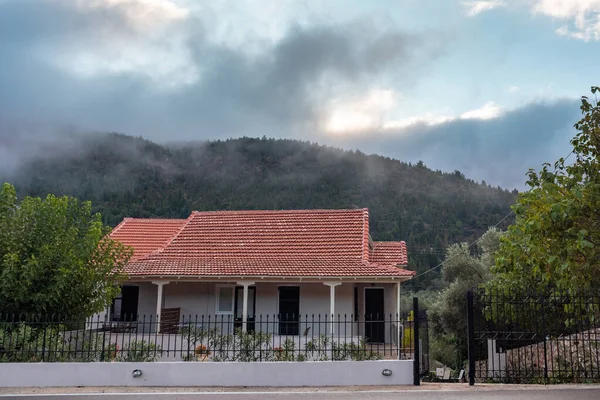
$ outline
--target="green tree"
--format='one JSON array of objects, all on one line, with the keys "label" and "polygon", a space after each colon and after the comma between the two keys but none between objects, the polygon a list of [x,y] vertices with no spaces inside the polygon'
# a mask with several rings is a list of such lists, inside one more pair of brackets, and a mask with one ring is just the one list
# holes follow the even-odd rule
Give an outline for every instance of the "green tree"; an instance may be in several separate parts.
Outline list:
[{"label": "green tree", "polygon": [[439,361],[458,369],[467,357],[467,351],[466,328],[467,324],[466,313],[466,292],[471,289],[476,288],[487,282],[491,275],[490,270],[494,264],[494,254],[498,249],[502,232],[495,228],[490,228],[477,243],[476,254],[472,254],[467,243],[454,244],[447,247],[446,260],[442,272],[442,278],[448,286],[441,291],[430,309],[429,313],[433,334],[431,349],[432,356]]},{"label": "green tree", "polygon": [[124,277],[122,272],[124,266],[131,256],[131,250],[106,236],[111,229],[102,225],[100,214],[91,214],[91,202],[80,202],[74,198],[49,195],[44,199],[28,197],[19,202],[14,187],[5,182],[0,193],[0,313],[13,314],[23,314],[52,315],[75,319],[88,316],[103,309],[115,296]]},{"label": "green tree", "polygon": [[[528,183],[531,189],[519,196],[513,209],[517,219],[502,239],[495,266],[492,270],[495,278],[487,285],[491,288],[527,291],[554,288],[564,291],[575,291],[600,288],[600,107],[596,99],[592,103],[588,97],[582,97],[581,109],[584,117],[574,125],[578,132],[572,141],[574,161],[570,165],[564,157],[560,159],[552,166],[546,162],[539,174],[530,169]],[[592,94],[599,92],[600,87],[592,87]]]}]

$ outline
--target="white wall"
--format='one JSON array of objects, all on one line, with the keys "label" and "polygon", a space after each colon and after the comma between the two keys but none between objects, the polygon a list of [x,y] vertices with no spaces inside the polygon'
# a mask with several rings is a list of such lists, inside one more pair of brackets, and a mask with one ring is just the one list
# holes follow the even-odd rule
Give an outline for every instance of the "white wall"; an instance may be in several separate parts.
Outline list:
[{"label": "white wall", "polygon": [[[278,313],[278,286],[300,286],[300,313],[302,317],[300,332],[304,332],[306,326],[312,325],[313,314],[315,323],[321,320],[321,324],[316,324],[312,334],[329,333],[329,326],[323,321],[330,320],[330,287],[321,283],[267,283],[258,281],[256,285],[256,312],[257,324],[262,319],[263,327],[269,326],[268,332],[276,332],[276,324],[269,324]],[[180,308],[182,319],[196,321],[211,316],[211,321],[215,321],[217,285],[237,284],[225,281],[218,284],[210,282],[171,282],[163,287],[163,308]],[[335,288],[336,292],[335,312],[336,316],[340,315],[341,320],[346,319],[349,323],[354,312],[354,287],[358,287],[359,303],[359,315],[364,315],[364,287],[371,287],[371,284],[343,283]],[[157,285],[149,283],[139,283],[138,315],[145,316],[147,321],[152,314],[152,322],[156,317]],[[396,293],[394,284],[376,284],[375,287],[384,287],[384,310],[387,320],[391,314],[395,319],[396,307]],[[351,327],[348,323],[345,327],[345,332],[360,334],[357,323]],[[144,326],[140,320],[139,331],[147,332],[150,328],[148,323]],[[386,323],[386,343],[390,340],[390,327]],[[231,331],[232,326],[223,326],[223,331]],[[223,319],[227,321],[226,315]]]},{"label": "white wall", "polygon": [[[329,313],[330,299],[330,287],[320,283],[272,283],[256,282],[256,316],[262,315],[265,319],[267,315],[271,318],[278,313],[278,286],[300,286],[300,314],[315,315],[315,319],[320,314],[322,318]],[[215,315],[215,302],[217,285],[235,284],[235,282],[210,283],[202,282],[197,283],[191,282],[171,282],[163,287],[163,308],[181,308],[182,315],[190,316]],[[344,283],[336,288],[336,314],[347,315],[349,319],[353,310],[353,283]],[[154,314],[156,309],[156,301],[157,291],[156,286],[148,283],[140,284],[139,314]]]},{"label": "white wall", "polygon": [[[0,363],[0,387],[55,387],[78,386],[157,386],[164,387],[187,386],[192,387],[197,386],[228,387],[241,386],[262,387],[285,386],[308,386],[383,385],[410,385],[413,381],[413,361],[407,360],[384,361],[296,362],[230,363],[195,362],[151,363]],[[131,373],[136,369],[142,370],[142,375],[136,379]],[[389,377],[382,374],[383,369],[389,369],[393,373]]]},{"label": "white wall", "polygon": [[138,332],[142,333],[145,332],[154,332],[156,327],[156,305],[158,290],[158,286],[148,282],[149,283],[142,283],[138,284],[139,288],[138,307]]},{"label": "white wall", "polygon": [[164,308],[181,308],[181,316],[185,316],[186,320],[190,318],[194,319],[196,315],[215,315],[215,286],[213,283],[201,282],[196,283],[192,282],[171,282],[163,287]]}]

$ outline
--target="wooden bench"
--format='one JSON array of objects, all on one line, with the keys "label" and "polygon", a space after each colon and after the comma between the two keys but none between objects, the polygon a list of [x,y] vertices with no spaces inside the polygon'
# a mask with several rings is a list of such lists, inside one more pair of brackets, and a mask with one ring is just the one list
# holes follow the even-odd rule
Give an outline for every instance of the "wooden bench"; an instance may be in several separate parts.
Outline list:
[{"label": "wooden bench", "polygon": [[179,327],[180,319],[180,308],[166,308],[161,310],[160,321],[160,333],[168,333],[166,334],[174,333],[178,333],[180,326]]}]

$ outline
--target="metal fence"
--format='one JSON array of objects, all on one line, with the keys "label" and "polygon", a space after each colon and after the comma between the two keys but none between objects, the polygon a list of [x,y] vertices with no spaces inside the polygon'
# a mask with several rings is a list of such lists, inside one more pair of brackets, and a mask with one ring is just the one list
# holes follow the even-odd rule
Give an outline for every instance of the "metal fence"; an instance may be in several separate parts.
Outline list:
[{"label": "metal fence", "polygon": [[156,315],[138,315],[116,321],[111,318],[94,317],[80,322],[51,317],[0,315],[0,362],[143,361],[237,361],[241,362],[258,361],[326,361],[396,359],[414,359],[413,322],[408,322],[396,315],[370,316],[339,315],[334,318],[320,315],[284,316],[280,315],[258,316],[244,324],[230,315],[211,315],[181,316],[176,319],[166,317],[160,322]]},{"label": "metal fence", "polygon": [[582,292],[577,294],[556,292],[523,294],[476,291],[467,293],[469,348],[469,380],[471,384],[478,382],[529,383],[575,383],[600,382],[600,293]]}]

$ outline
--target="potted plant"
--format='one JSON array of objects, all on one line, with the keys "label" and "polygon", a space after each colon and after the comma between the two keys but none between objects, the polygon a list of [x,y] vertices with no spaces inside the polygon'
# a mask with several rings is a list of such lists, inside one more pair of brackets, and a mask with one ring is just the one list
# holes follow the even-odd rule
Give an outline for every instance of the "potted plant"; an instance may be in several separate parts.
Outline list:
[{"label": "potted plant", "polygon": [[210,351],[205,344],[201,344],[196,347],[194,352],[197,360],[199,361],[203,361],[207,360],[210,355]]}]

